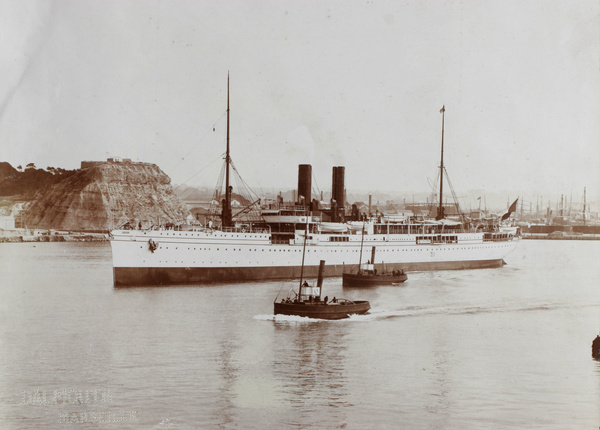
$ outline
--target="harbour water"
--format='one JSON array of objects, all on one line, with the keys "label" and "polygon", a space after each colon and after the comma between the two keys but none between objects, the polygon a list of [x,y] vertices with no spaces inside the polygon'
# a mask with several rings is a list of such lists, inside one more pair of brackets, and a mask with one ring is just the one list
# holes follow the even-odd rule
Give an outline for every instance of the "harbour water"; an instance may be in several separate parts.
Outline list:
[{"label": "harbour water", "polygon": [[410,273],[407,283],[364,290],[342,288],[340,278],[324,280],[324,295],[371,301],[371,313],[341,321],[314,321],[292,317],[274,317],[272,307],[275,296],[297,286],[297,281],[113,289],[110,247],[107,243],[21,243],[0,245],[0,429],[74,428],[198,429],[298,429],[495,428],[592,429],[600,427],[600,362],[591,359],[591,343],[600,330],[600,241],[529,241],[523,241],[501,269]]}]

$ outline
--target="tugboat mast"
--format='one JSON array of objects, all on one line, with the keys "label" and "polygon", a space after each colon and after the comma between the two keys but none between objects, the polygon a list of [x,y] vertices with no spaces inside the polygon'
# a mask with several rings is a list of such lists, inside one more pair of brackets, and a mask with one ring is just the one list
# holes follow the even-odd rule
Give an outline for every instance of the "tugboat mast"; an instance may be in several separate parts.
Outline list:
[{"label": "tugboat mast", "polygon": [[440,111],[442,114],[442,130],[441,149],[441,153],[440,176],[440,197],[439,202],[438,213],[435,220],[440,220],[444,218],[443,197],[443,183],[444,167],[443,162],[444,140],[444,122],[445,104]]},{"label": "tugboat mast", "polygon": [[309,216],[312,217],[312,212],[310,212],[308,216],[307,214],[306,221],[304,240],[303,247],[302,261],[300,279],[298,297],[299,300],[301,300],[302,289],[303,279],[304,266],[305,258],[306,246],[307,238],[309,230]]},{"label": "tugboat mast", "polygon": [[365,228],[365,223],[363,220],[363,223],[361,231],[361,246],[360,250],[359,259],[358,274],[361,274],[362,272],[361,268],[362,260],[363,244],[364,240]]}]

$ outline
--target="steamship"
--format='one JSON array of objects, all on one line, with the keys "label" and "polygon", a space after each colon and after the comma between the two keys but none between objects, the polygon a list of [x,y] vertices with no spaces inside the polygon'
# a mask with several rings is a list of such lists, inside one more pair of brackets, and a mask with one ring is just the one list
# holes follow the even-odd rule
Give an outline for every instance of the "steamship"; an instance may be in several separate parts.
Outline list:
[{"label": "steamship", "polygon": [[304,277],[317,276],[321,259],[327,262],[322,276],[335,277],[349,271],[361,260],[366,261],[373,249],[377,249],[378,260],[374,269],[416,271],[487,268],[501,267],[507,254],[514,250],[521,238],[517,227],[503,226],[499,223],[475,226],[463,217],[457,220],[447,218],[442,201],[444,168],[443,163],[443,108],[442,113],[442,160],[440,168],[440,199],[436,217],[429,219],[414,216],[403,218],[395,216],[360,214],[354,213],[346,219],[344,208],[344,166],[333,167],[331,208],[321,209],[317,201],[311,201],[311,185],[312,169],[310,165],[299,165],[298,203],[287,206],[278,205],[262,210],[258,219],[251,222],[239,220],[232,213],[232,188],[229,183],[229,168],[231,161],[229,147],[229,91],[228,87],[227,114],[227,149],[225,155],[225,189],[219,225],[182,229],[119,229],[111,231],[111,242],[114,282],[114,286],[208,283],[300,278],[304,244]]}]

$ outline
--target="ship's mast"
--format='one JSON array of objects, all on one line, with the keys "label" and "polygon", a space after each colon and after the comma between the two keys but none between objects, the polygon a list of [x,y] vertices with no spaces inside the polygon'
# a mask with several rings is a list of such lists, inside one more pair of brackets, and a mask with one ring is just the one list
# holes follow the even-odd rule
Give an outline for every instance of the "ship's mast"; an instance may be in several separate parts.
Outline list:
[{"label": "ship's mast", "polygon": [[445,104],[440,111],[442,114],[442,128],[441,151],[440,175],[440,193],[439,202],[438,213],[436,217],[436,221],[444,218],[443,199],[443,183],[444,167],[443,163],[444,141],[444,124]]},{"label": "ship's mast", "polygon": [[230,173],[230,165],[231,161],[230,154],[230,115],[229,92],[229,74],[228,72],[227,91],[227,126],[226,149],[226,168],[225,201],[222,210],[222,227],[230,227],[232,224],[231,201]]}]

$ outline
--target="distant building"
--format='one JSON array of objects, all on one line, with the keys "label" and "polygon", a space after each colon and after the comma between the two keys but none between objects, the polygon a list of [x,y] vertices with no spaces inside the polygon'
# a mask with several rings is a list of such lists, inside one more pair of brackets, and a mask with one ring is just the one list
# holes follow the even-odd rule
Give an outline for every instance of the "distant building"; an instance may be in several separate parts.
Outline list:
[{"label": "distant building", "polygon": [[388,219],[393,219],[399,221],[404,221],[414,217],[415,215],[412,210],[405,209],[401,209],[399,210],[384,210],[383,213]]},{"label": "distant building", "polygon": [[81,164],[81,169],[83,169],[91,167],[102,164],[104,164],[104,162],[98,161],[82,161]]},{"label": "distant building", "polygon": [[205,209],[206,210],[210,209],[211,206],[215,207],[216,206],[220,206],[218,202],[214,200],[210,201],[211,200],[185,200],[184,202],[187,207],[191,210],[197,208]]},{"label": "distant building", "polygon": [[207,225],[208,221],[216,215],[208,210],[200,207],[197,207],[192,209],[190,211],[197,222],[203,225]]},{"label": "distant building", "polygon": [[110,157],[105,161],[81,161],[81,169],[83,169],[99,165],[110,163],[115,163],[119,164],[121,163],[128,164],[132,164],[136,163],[134,162],[129,158],[125,158],[121,159],[120,157]]},{"label": "distant building", "polygon": [[468,215],[471,219],[480,219],[485,217],[485,215],[484,211],[480,210],[473,210],[475,211],[470,211]]}]

